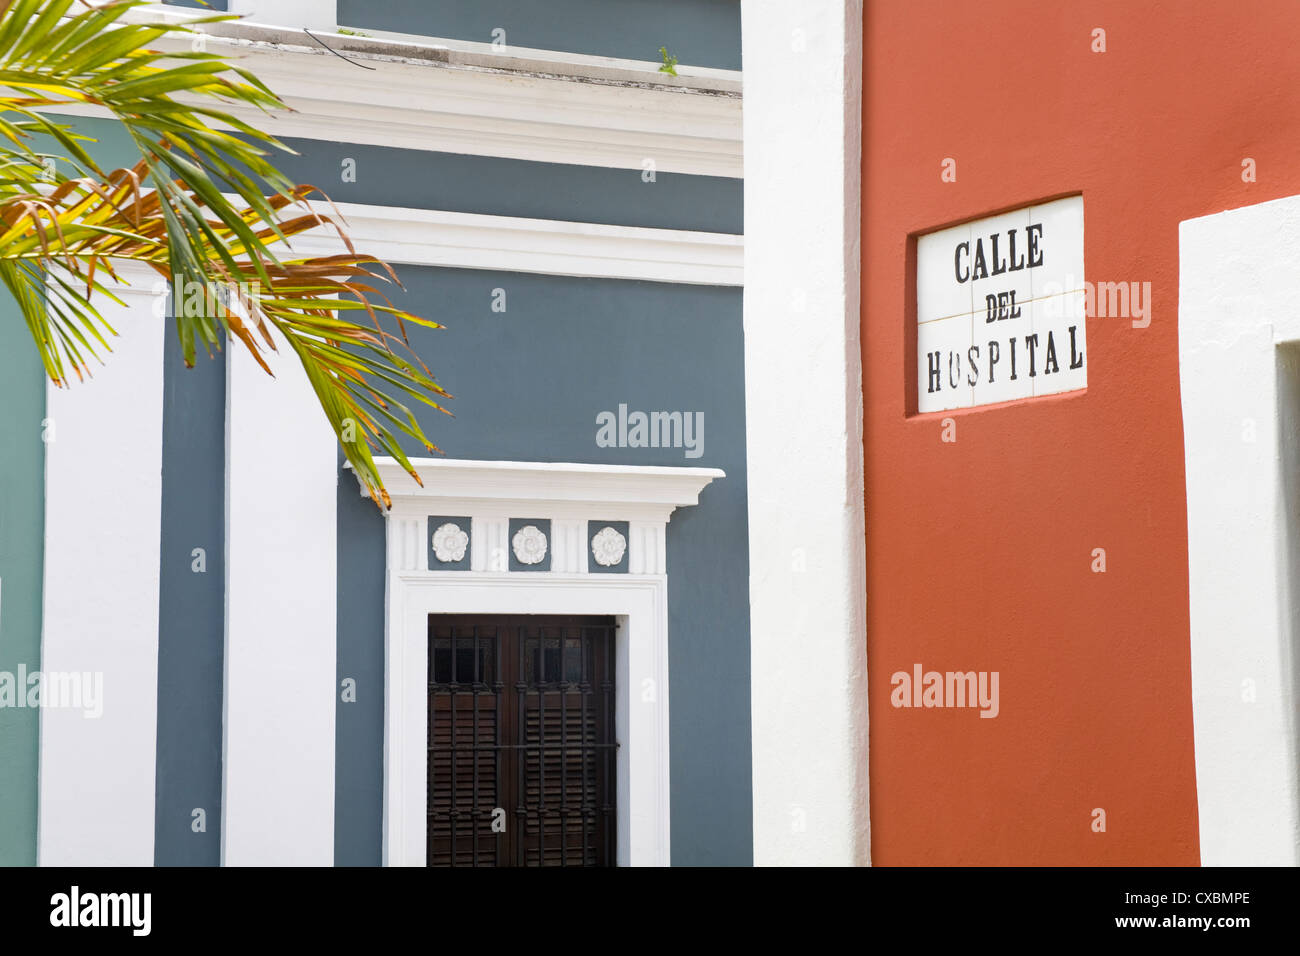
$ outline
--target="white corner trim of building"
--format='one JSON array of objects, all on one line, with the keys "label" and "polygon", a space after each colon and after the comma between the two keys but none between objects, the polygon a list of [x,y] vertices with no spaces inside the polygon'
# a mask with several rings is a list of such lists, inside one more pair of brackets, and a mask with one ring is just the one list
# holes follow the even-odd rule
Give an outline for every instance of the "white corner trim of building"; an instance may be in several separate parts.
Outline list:
[{"label": "white corner trim of building", "polygon": [[[744,77],[745,208],[746,224],[744,305],[750,589],[754,821],[754,862],[759,865],[856,865],[869,861],[864,522],[859,295],[860,116],[862,4],[856,0],[811,0],[796,5],[776,0],[743,0],[743,53],[746,64],[783,64],[781,69],[746,69]],[[792,642],[803,659],[819,661],[825,680],[792,682],[788,673]],[[772,383],[798,383],[796,398]]]},{"label": "white corner trim of building", "polygon": [[1300,636],[1300,554],[1300,309],[1300,195],[1180,223],[1179,351],[1187,491],[1192,690],[1201,859],[1204,865],[1300,865],[1300,813],[1297,796],[1297,640]]}]

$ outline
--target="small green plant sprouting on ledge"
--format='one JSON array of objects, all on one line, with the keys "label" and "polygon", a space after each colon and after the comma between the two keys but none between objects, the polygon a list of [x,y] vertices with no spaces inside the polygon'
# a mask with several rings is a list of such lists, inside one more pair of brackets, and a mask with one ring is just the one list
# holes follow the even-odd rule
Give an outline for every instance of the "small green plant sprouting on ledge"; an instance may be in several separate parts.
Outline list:
[{"label": "small green plant sprouting on ledge", "polygon": [[663,65],[659,68],[659,72],[663,72],[677,77],[676,66],[678,62],[678,58],[674,56],[670,56],[666,48],[661,46],[660,50],[663,60]]},{"label": "small green plant sprouting on ledge", "polygon": [[336,32],[343,35],[365,37],[369,37],[369,34],[365,33],[364,32],[343,27],[339,27]]}]

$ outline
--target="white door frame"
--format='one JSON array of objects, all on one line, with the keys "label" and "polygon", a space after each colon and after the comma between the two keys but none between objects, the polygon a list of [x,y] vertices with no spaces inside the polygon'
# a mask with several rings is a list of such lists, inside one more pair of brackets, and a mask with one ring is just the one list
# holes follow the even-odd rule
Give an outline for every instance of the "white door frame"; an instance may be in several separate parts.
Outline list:
[{"label": "white door frame", "polygon": [[[607,614],[617,618],[615,685],[617,860],[621,865],[666,865],[670,864],[668,590],[664,545],[667,520],[676,507],[697,504],[700,489],[725,473],[717,469],[465,461],[424,459],[413,462],[424,480],[421,487],[390,459],[376,460],[394,505],[387,515],[383,864],[423,866],[426,862],[427,626],[429,614]],[[503,553],[511,517],[549,520],[549,571],[509,570]],[[469,570],[430,570],[430,516],[470,517]],[[587,555],[589,522],[628,522],[626,573],[589,573]]]},{"label": "white door frame", "polygon": [[618,742],[616,769],[617,862],[635,865],[668,865],[670,860],[668,734],[667,590],[665,575],[553,575],[538,573],[502,573],[427,572],[391,575],[386,670],[385,824],[384,828],[385,864],[425,865],[427,706],[427,627],[429,614],[486,614],[609,615],[618,617],[615,656],[615,738]]}]

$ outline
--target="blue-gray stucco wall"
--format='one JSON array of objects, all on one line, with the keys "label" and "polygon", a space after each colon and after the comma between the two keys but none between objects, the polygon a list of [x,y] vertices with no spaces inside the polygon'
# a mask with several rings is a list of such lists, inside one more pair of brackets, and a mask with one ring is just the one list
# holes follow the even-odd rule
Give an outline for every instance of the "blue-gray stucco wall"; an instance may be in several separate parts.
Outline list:
[{"label": "blue-gray stucco wall", "polygon": [[[226,362],[223,352],[209,358],[200,345],[194,368],[186,369],[175,324],[169,317],[166,322],[161,513],[157,747],[156,754],[155,865],[217,866],[220,862],[221,821],[225,594],[225,440]],[[193,812],[202,808],[202,829]]]},{"label": "blue-gray stucco wall", "polygon": [[[384,689],[385,685],[384,608],[386,555],[384,521],[373,503],[360,497],[359,487],[350,472],[343,471],[344,457],[339,454],[336,584],[336,685],[339,701],[336,706],[335,863],[340,866],[381,866]],[[341,686],[345,679],[355,680],[355,702],[342,702]],[[377,599],[382,613],[374,613]]]},{"label": "blue-gray stucco wall", "polygon": [[[388,290],[396,303],[447,325],[443,330],[410,329],[412,344],[453,396],[453,419],[429,409],[420,417],[429,435],[450,458],[717,466],[729,476],[706,489],[698,507],[679,510],[669,525],[672,851],[676,864],[749,864],[752,860],[752,823],[747,536],[745,482],[742,294],[740,289],[527,275],[486,271],[398,267],[407,291]],[[499,215],[736,233],[743,231],[741,180],[660,173],[650,184],[638,172],[291,139],[296,154],[277,159],[290,178],[320,186],[336,201],[444,209]],[[356,678],[357,702],[337,704],[336,864],[375,865],[381,861],[383,710],[383,522],[349,477],[340,484],[338,552],[338,679]],[[597,413],[618,410],[619,403],[631,410],[704,412],[704,455],[688,460],[681,449],[600,448],[595,444]],[[342,159],[356,158],[356,182],[341,181]],[[506,290],[506,313],[492,312],[493,289]]]},{"label": "blue-gray stucco wall", "polygon": [[[652,182],[643,181],[641,170],[571,165],[355,144],[285,138],[285,144],[300,154],[295,156],[277,152],[271,158],[284,169],[291,170],[297,182],[315,185],[334,201],[437,209],[444,211],[738,234],[743,233],[743,179],[658,172]],[[353,160],[347,168],[356,181],[344,179],[344,160]]]},{"label": "blue-gray stucco wall", "polygon": [[[444,331],[413,329],[413,343],[455,398],[453,420],[431,411],[423,417],[429,433],[450,457],[721,466],[729,476],[706,489],[698,507],[679,510],[669,525],[672,853],[678,864],[749,864],[752,859],[749,644],[741,295],[738,289],[406,267],[398,269],[408,288],[395,301],[446,323]],[[192,550],[223,532],[224,381],[218,361],[180,372],[172,339],[168,347],[164,460],[156,861],[175,864],[215,863],[219,854],[222,612],[212,589],[220,587],[222,545],[207,546],[207,573],[192,572]],[[661,174],[647,184],[636,170],[613,170],[297,140],[298,156],[281,154],[276,160],[291,178],[323,187],[335,200],[579,221],[738,233],[743,229],[740,180]],[[336,862],[345,865],[380,863],[383,737],[383,520],[345,474],[338,492],[338,677],[357,680],[357,701],[337,705]],[[704,413],[704,455],[687,460],[680,449],[599,448],[595,442],[597,413],[630,410]],[[342,157],[358,158],[356,183],[343,183],[339,174]],[[190,812],[198,806],[207,810],[207,834],[193,833]],[[506,289],[506,313],[491,312],[492,289]],[[87,119],[77,125],[106,135],[110,125]],[[103,135],[117,166],[120,136]]]},{"label": "blue-gray stucco wall", "polygon": [[201,2],[201,0],[162,0],[165,4],[170,5],[193,8],[199,11],[225,12],[228,8],[228,0],[206,0],[206,2]]},{"label": "blue-gray stucco wall", "polygon": [[[165,334],[162,442],[158,688],[155,812],[155,863],[159,865],[217,865],[220,860],[222,769],[224,639],[225,429],[225,356],[210,357],[200,348],[194,369],[185,369],[173,319],[159,319],[159,334]],[[131,166],[139,156],[121,125],[111,120],[83,117],[70,122],[78,133],[95,138],[87,147],[104,169]],[[194,809],[204,810],[204,830],[195,830]],[[203,571],[196,571],[194,549],[203,548]],[[6,615],[10,615],[10,590],[6,581]]]},{"label": "blue-gray stucco wall", "polygon": [[739,70],[741,66],[740,0],[490,0],[338,0],[338,21],[348,27],[490,43],[501,36],[492,31],[503,30],[506,45],[629,59],[659,61],[662,46],[683,65]]},{"label": "blue-gray stucco wall", "polygon": [[[419,417],[428,434],[450,458],[720,467],[728,476],[706,487],[698,506],[677,510],[666,532],[669,577],[672,851],[675,864],[749,864],[752,860],[749,641],[742,302],[740,289],[401,266],[406,291],[394,295],[395,303],[446,324],[445,330],[411,329],[411,344],[453,396],[454,420],[431,410]],[[348,478],[339,493],[339,676],[358,677],[358,703],[339,705],[335,860],[342,865],[379,863],[383,698],[383,518]],[[597,415],[624,405],[630,410],[703,412],[703,455],[688,460],[680,448],[604,448],[596,446]],[[505,289],[506,312],[492,312],[494,289]]]},{"label": "blue-gray stucco wall", "polygon": [[[450,458],[717,466],[729,476],[705,489],[700,506],[677,511],[669,525],[672,851],[676,864],[749,864],[752,860],[752,820],[747,537],[745,483],[743,344],[740,289],[542,276],[486,271],[398,267],[407,291],[385,289],[396,303],[447,325],[441,330],[410,329],[412,344],[452,395],[453,419],[429,409],[420,416],[428,434]],[[742,180],[660,173],[652,183],[643,182],[639,172],[294,139],[286,142],[298,153],[277,158],[294,181],[314,183],[338,201],[625,225],[737,233],[743,231]],[[337,704],[336,864],[373,866],[381,862],[384,560],[382,518],[346,474],[338,494],[338,679],[355,678],[357,702]],[[623,404],[630,410],[704,412],[704,455],[688,460],[681,449],[624,449],[596,447],[596,416]],[[356,158],[356,182],[341,181],[342,159]],[[493,289],[505,289],[507,312],[492,312]]]}]

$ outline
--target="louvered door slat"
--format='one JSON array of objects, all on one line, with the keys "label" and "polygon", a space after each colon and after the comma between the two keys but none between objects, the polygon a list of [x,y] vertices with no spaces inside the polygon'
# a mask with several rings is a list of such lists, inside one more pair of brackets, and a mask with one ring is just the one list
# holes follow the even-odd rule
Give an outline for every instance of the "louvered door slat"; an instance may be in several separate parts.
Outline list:
[{"label": "louvered door slat", "polygon": [[613,865],[616,744],[613,740],[613,622],[610,618],[468,617],[430,615],[429,636],[427,862],[436,866],[590,866]]}]

